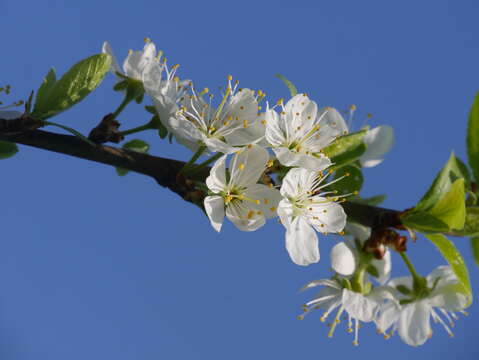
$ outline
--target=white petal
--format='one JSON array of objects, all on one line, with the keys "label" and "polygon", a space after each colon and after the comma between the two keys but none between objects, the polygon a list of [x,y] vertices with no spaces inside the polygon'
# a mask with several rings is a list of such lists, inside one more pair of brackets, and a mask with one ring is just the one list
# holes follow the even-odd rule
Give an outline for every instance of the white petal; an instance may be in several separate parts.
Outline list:
[{"label": "white petal", "polygon": [[231,175],[230,184],[242,187],[247,187],[251,185],[256,184],[260,177],[266,169],[266,165],[269,159],[268,152],[263,148],[257,145],[253,145],[248,147],[235,154],[229,166],[229,168]]},{"label": "white petal", "polygon": [[278,205],[282,198],[281,194],[278,190],[262,184],[256,184],[248,187],[244,192],[245,196],[251,199],[260,201],[260,204],[252,204],[252,206],[265,214],[266,218],[272,218],[277,216],[277,209]]},{"label": "white petal", "polygon": [[222,196],[207,196],[204,200],[204,207],[207,214],[214,229],[218,232],[220,232],[225,214],[224,207],[224,202]]},{"label": "white petal", "polygon": [[313,203],[307,205],[308,209],[308,218],[310,223],[314,226],[317,231],[325,233],[337,233],[342,231],[346,224],[347,217],[342,206],[325,198],[318,196],[312,197]]},{"label": "white petal", "polygon": [[396,302],[390,301],[385,303],[380,306],[378,314],[374,320],[376,325],[381,332],[386,332],[391,326],[395,325],[399,318],[401,310],[400,306]]},{"label": "white petal", "polygon": [[415,302],[404,306],[401,312],[398,325],[399,334],[402,340],[409,345],[414,346],[418,346],[424,344],[425,342],[432,333],[430,325],[430,315],[431,309],[426,300]]},{"label": "white petal", "polygon": [[353,236],[354,238],[359,239],[361,243],[363,243],[370,238],[371,230],[371,228],[365,226],[350,222],[349,221],[345,227],[345,231],[349,234]]},{"label": "white petal", "polygon": [[163,82],[162,79],[162,74],[165,68],[161,64],[155,61],[150,61],[145,67],[142,73],[142,79],[145,90],[150,96],[154,98],[160,95],[162,95],[160,90]]},{"label": "white petal", "polygon": [[305,266],[314,263],[318,262],[320,258],[317,235],[311,226],[307,222],[305,219],[300,216],[292,221],[290,226],[287,230],[285,235],[286,241],[286,248],[293,262],[299,265]]},{"label": "white petal", "polygon": [[342,290],[342,289],[337,282],[329,279],[318,279],[320,280],[315,280],[310,282],[302,287],[299,291],[304,291],[311,288],[318,286],[324,286],[333,288],[338,290]]},{"label": "white petal", "polygon": [[111,58],[111,69],[113,73],[118,73],[123,74],[123,72],[120,67],[116,58],[110,45],[106,40],[103,44],[102,51],[102,53],[104,53],[110,56]]},{"label": "white petal", "polygon": [[210,174],[206,180],[206,184],[210,190],[214,192],[214,193],[218,193],[224,190],[226,186],[226,172],[225,168],[226,154],[217,160],[214,165],[211,169]]},{"label": "white petal", "polygon": [[344,242],[340,242],[334,246],[331,252],[331,265],[334,270],[341,275],[346,276],[353,274],[356,268],[356,260],[353,252]]},{"label": "white petal", "polygon": [[343,290],[342,302],[343,306],[350,316],[364,322],[368,322],[373,321],[376,314],[379,309],[379,303],[359,293],[354,292],[347,289]]},{"label": "white petal", "polygon": [[274,147],[272,148],[280,163],[286,166],[296,167],[300,167],[312,170],[320,171],[325,169],[331,165],[330,159],[321,154],[319,156],[307,155],[303,153],[299,152],[294,152],[285,147]]},{"label": "white petal", "polygon": [[380,260],[376,259],[371,260],[371,265],[373,265],[378,271],[379,275],[377,279],[380,284],[385,284],[388,280],[390,276],[391,272],[392,265],[391,264],[391,253],[388,248],[385,253],[384,258]]},{"label": "white petal", "polygon": [[226,211],[226,215],[231,222],[239,229],[243,231],[254,231],[256,230],[265,224],[265,217],[263,214],[259,214],[257,210],[251,207],[251,203],[247,202],[239,201],[234,201],[227,205]]},{"label": "white petal", "polygon": [[281,188],[281,192],[282,196],[286,198],[291,197],[296,197],[307,193],[311,188],[313,184],[317,178],[317,172],[302,168],[294,168],[289,170],[283,180]]},{"label": "white petal", "polygon": [[370,130],[369,130],[363,139],[364,143],[368,146],[365,152],[361,157],[360,160],[362,167],[372,167],[377,165],[382,162],[383,157],[392,147],[394,143],[394,132],[392,127],[388,126],[379,126],[375,128]]},{"label": "white petal", "polygon": [[265,116],[266,125],[265,134],[266,139],[271,145],[276,146],[280,146],[285,143],[286,139],[286,135],[281,125],[280,121],[281,121],[279,116],[275,110],[270,109],[266,111]]},{"label": "white petal", "polygon": [[348,128],[346,123],[344,119],[340,113],[335,109],[330,107],[323,109],[320,113],[321,120],[320,123],[321,127],[328,127],[328,135],[332,138],[343,135],[348,132]]},{"label": "white petal", "polygon": [[455,311],[453,312],[464,310],[468,305],[469,301],[469,297],[461,291],[462,289],[459,284],[451,284],[443,286],[438,290],[434,291],[434,293],[430,295],[429,302],[432,306],[438,307],[450,311]]}]

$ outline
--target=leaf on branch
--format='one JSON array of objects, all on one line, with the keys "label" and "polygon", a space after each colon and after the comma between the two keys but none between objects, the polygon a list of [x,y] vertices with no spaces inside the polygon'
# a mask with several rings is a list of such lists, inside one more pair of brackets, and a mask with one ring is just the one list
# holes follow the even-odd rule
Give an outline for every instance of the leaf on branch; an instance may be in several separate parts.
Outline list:
[{"label": "leaf on branch", "polygon": [[54,69],[51,69],[45,78],[37,93],[36,101],[33,109],[32,116],[39,119],[44,120],[60,113],[68,109],[83,99],[95,89],[102,81],[109,69],[111,60],[109,56],[105,54],[97,54],[83,60],[76,64],[57,81]]},{"label": "leaf on branch", "polygon": [[368,198],[363,198],[358,196],[352,197],[348,200],[351,202],[373,206],[376,206],[380,204],[385,200],[387,196],[385,195],[378,195]]},{"label": "leaf on branch", "polygon": [[474,237],[479,237],[479,207],[475,206],[466,207],[466,214],[464,227],[461,229],[452,231],[451,235],[455,236]]},{"label": "leaf on branch", "polygon": [[0,141],[0,159],[5,159],[9,158],[13,156],[18,152],[18,148],[16,144],[14,143],[9,142],[5,141]]},{"label": "leaf on branch", "polygon": [[342,167],[335,172],[335,180],[341,177],[345,177],[331,186],[335,190],[336,190],[341,194],[349,194],[360,191],[362,187],[364,180],[361,170],[357,165],[351,164]]},{"label": "leaf on branch", "polygon": [[280,74],[276,74],[275,76],[282,81],[286,85],[290,92],[291,97],[294,97],[298,92],[296,87],[292,82],[282,75]]},{"label": "leaf on branch", "polygon": [[467,296],[468,300],[468,306],[472,301],[472,291],[469,277],[468,270],[460,253],[457,249],[452,241],[451,241],[445,236],[441,234],[429,234],[425,236],[438,248],[438,249],[449,264],[457,277],[459,282],[457,290]]},{"label": "leaf on branch", "polygon": [[363,155],[366,150],[367,146],[364,144],[363,139],[367,132],[367,130],[361,130],[361,131],[342,136],[323,149],[324,155],[330,158],[333,163],[333,169],[337,169],[341,167],[349,164],[359,159],[361,155]]},{"label": "leaf on branch", "polygon": [[467,140],[466,138],[467,145],[468,161],[474,175],[476,182],[479,182],[479,92],[475,97],[469,116],[467,134]]},{"label": "leaf on branch", "polygon": [[[122,146],[123,149],[134,151],[142,153],[147,153],[149,150],[150,146],[149,144],[142,140],[137,139],[133,139]],[[119,176],[124,176],[130,171],[128,170],[120,167],[116,167],[116,171]]]},{"label": "leaf on branch", "polygon": [[476,264],[479,265],[479,237],[474,237],[470,239],[472,251]]}]

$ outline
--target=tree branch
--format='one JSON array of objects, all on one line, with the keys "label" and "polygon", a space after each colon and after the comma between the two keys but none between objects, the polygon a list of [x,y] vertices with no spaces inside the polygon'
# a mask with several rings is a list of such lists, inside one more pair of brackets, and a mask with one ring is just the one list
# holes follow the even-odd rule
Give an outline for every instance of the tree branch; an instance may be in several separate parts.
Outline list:
[{"label": "tree branch", "polygon": [[[179,173],[185,163],[181,161],[159,157],[109,146],[101,145],[94,146],[74,136],[58,134],[40,130],[30,130],[22,132],[4,132],[7,128],[11,130],[7,125],[3,130],[0,126],[0,140],[12,142],[88,160],[113,166],[120,167],[152,177],[160,185],[167,188],[181,196],[185,200],[202,206],[202,200],[206,194],[196,189],[192,180],[204,181],[209,174],[209,168],[205,168],[195,174],[193,179],[185,179]],[[391,227],[401,229],[400,211],[388,209],[350,202],[346,202],[342,204],[348,216],[357,223],[374,228],[386,228]]]}]

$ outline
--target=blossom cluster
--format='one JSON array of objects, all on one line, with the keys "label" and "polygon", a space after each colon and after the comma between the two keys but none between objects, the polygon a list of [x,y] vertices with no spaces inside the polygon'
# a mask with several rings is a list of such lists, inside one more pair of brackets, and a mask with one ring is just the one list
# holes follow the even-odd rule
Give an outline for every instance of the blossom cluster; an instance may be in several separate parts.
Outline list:
[{"label": "blossom cluster", "polygon": [[[365,250],[365,243],[370,236],[369,229],[359,227],[348,221],[341,203],[357,193],[339,193],[334,186],[350,174],[338,175],[341,165],[328,156],[327,148],[349,134],[355,106],[350,107],[346,121],[342,112],[329,106],[321,107],[304,93],[294,95],[287,101],[280,99],[273,106],[265,99],[266,95],[263,91],[239,87],[239,82],[228,76],[225,86],[217,101],[207,88],[197,90],[192,81],[178,77],[178,65],[169,67],[166,60],[151,41],[147,40],[143,50],[130,52],[121,69],[108,43],[103,44],[103,52],[112,56],[112,69],[120,82],[129,79],[137,83],[151,99],[162,125],[176,142],[188,148],[195,154],[185,168],[186,175],[215,161],[202,189],[206,192],[204,209],[213,227],[217,232],[221,231],[225,217],[241,231],[255,231],[264,225],[268,219],[278,217],[285,230],[285,245],[291,259],[297,265],[306,266],[320,261],[318,234],[348,234],[332,249],[331,262],[334,274],[330,279],[312,281],[303,288],[323,287],[314,299],[305,304],[303,317],[314,309],[323,309],[323,321],[337,308],[330,335],[345,312],[349,331],[355,332],[354,344],[358,343],[359,322],[374,322],[381,333],[388,337],[397,330],[401,338],[409,345],[421,345],[432,335],[429,318],[442,324],[452,334],[446,321],[452,322],[467,305],[467,299],[457,288],[457,279],[449,267],[439,267],[425,278],[417,276],[389,280],[391,271],[391,253],[386,247],[378,257]],[[354,164],[359,169],[378,165],[395,140],[390,126],[379,126],[371,130],[367,127],[361,130],[363,151]],[[212,156],[198,166],[193,163],[203,155]]]}]

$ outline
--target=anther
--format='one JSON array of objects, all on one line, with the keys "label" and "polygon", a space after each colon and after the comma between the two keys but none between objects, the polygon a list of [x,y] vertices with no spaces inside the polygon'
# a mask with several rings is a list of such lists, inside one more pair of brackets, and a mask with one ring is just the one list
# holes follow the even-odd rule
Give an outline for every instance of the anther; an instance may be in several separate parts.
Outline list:
[{"label": "anther", "polygon": [[244,170],[245,166],[245,164],[244,163],[240,163],[242,164],[238,164],[240,165],[238,166],[241,171]]}]

